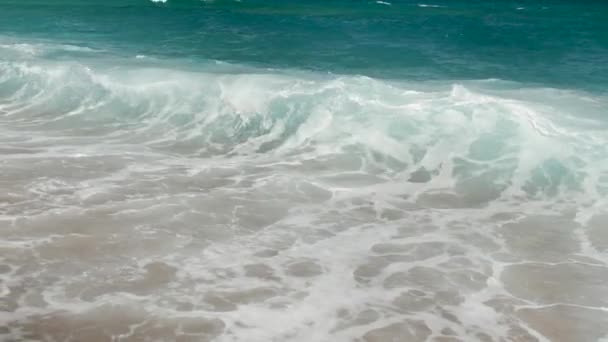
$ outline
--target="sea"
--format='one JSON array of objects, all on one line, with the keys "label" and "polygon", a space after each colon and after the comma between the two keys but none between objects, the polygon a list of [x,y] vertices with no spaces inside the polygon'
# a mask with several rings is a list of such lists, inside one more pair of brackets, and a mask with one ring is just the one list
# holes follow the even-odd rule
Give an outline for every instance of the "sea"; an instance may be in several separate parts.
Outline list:
[{"label": "sea", "polygon": [[0,341],[97,342],[293,342],[608,341],[608,1],[576,0],[0,0]]}]

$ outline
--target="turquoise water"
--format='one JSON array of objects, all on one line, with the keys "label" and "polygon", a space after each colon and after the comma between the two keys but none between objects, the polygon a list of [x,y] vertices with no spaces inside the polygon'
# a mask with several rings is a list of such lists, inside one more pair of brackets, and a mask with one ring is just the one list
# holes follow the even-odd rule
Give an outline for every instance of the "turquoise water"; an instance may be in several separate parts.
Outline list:
[{"label": "turquoise water", "polygon": [[0,339],[43,341],[516,341],[597,341],[608,337],[608,233],[608,1],[350,1],[26,0],[0,0]]},{"label": "turquoise water", "polygon": [[[78,46],[104,50],[110,56],[130,57],[143,55],[165,59],[178,59],[195,63],[216,60],[265,68],[284,68],[413,80],[452,80],[492,78],[551,86],[599,89],[608,82],[608,22],[608,4],[602,1],[584,1],[573,3],[558,1],[448,1],[429,4],[413,1],[395,1],[389,4],[372,1],[215,1],[181,0],[154,2],[141,0],[117,1],[9,1],[4,1],[1,28],[3,35],[16,39],[49,39]],[[51,57],[70,58],[70,53],[57,53]]]}]

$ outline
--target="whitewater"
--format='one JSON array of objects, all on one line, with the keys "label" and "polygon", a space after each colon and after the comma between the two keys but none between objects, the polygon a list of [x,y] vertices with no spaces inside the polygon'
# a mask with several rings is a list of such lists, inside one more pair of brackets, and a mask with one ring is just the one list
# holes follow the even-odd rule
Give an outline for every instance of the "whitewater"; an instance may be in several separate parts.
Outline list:
[{"label": "whitewater", "polygon": [[[308,68],[306,64],[269,66],[259,62],[153,54],[150,49],[124,50],[111,44],[13,34],[0,36],[0,341],[366,341],[602,341],[608,339],[608,119],[608,96],[594,74],[580,86],[500,77],[420,77],[360,72],[364,67],[356,63],[352,72]],[[411,4],[412,11],[448,11],[449,4]],[[389,12],[401,4],[371,4]],[[169,6],[170,1],[149,6]]]}]

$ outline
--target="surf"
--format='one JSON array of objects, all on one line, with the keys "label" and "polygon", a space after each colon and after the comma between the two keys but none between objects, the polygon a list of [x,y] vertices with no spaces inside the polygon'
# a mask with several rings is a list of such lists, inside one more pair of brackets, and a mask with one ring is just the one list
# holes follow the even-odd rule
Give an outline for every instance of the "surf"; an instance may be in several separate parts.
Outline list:
[{"label": "surf", "polygon": [[[454,83],[438,82],[416,84],[357,76],[323,75],[306,72],[251,69],[246,72],[229,72],[230,65],[211,65],[205,70],[175,70],[130,62],[125,68],[58,62],[11,62],[0,63],[0,84],[3,90],[0,107],[5,125],[9,124],[16,135],[19,128],[33,135],[61,136],[67,132],[81,138],[94,136],[105,143],[140,144],[153,151],[175,152],[186,157],[218,157],[269,160],[289,155],[293,158],[320,158],[333,154],[354,155],[371,168],[380,167],[389,175],[427,184],[442,183],[449,188],[458,188],[471,182],[488,186],[486,190],[500,193],[557,194],[564,192],[590,190],[581,188],[590,179],[599,184],[604,136],[592,127],[605,124],[591,113],[598,113],[606,102],[605,98],[588,94],[540,88],[522,90],[509,83],[496,80]],[[582,116],[554,106],[565,99],[580,112],[588,116],[587,123],[572,131],[570,118]],[[493,184],[485,184],[490,174],[495,180]]]},{"label": "surf", "polygon": [[602,6],[548,2],[539,6],[497,2],[490,5],[456,1],[422,4],[418,1],[312,2],[305,4],[248,1],[40,1],[5,2],[0,21],[0,339],[21,340],[135,341],[155,339],[189,341],[363,341],[451,339],[476,340],[598,340],[605,337],[607,241],[605,232],[608,185],[606,63],[601,34]]}]

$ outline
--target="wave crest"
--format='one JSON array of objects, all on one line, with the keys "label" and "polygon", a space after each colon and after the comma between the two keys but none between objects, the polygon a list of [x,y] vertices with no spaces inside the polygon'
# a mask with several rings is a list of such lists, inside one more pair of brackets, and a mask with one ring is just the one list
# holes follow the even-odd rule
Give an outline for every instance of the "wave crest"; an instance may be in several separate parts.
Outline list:
[{"label": "wave crest", "polygon": [[149,150],[192,157],[252,158],[259,161],[289,160],[302,165],[313,159],[324,160],[343,154],[357,161],[358,169],[348,169],[348,163],[332,171],[371,172],[418,186],[416,193],[448,190],[458,195],[458,200],[485,203],[500,196],[553,196],[571,191],[605,193],[606,175],[600,171],[608,169],[604,162],[605,130],[597,130],[598,124],[585,128],[569,129],[569,118],[578,114],[556,107],[554,103],[569,102],[588,116],[583,122],[597,122],[587,114],[596,111],[606,102],[600,96],[591,101],[584,94],[550,89],[518,90],[501,81],[468,82],[459,84],[433,83],[417,85],[352,76],[326,76],[293,72],[226,72],[226,68],[204,71],[181,71],[147,67],[129,68],[89,67],[73,63],[57,63],[1,62],[0,67],[0,111],[4,123],[33,135],[80,136],[112,144],[143,145]]}]

